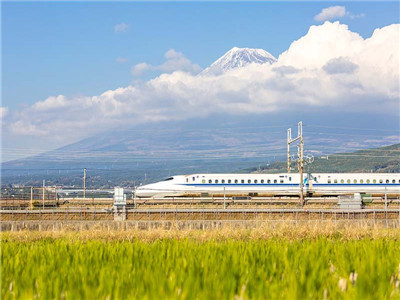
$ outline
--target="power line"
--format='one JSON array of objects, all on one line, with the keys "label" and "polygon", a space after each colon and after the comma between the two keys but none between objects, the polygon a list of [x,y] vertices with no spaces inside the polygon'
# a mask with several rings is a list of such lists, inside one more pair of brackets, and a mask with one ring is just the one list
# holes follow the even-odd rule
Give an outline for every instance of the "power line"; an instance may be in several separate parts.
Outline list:
[{"label": "power line", "polygon": [[386,129],[368,128],[364,128],[346,127],[339,127],[329,126],[319,125],[315,125],[309,124],[311,125],[305,125],[305,127],[309,127],[326,128],[334,129],[353,130],[360,130],[377,131],[393,131],[400,132],[400,129]]}]

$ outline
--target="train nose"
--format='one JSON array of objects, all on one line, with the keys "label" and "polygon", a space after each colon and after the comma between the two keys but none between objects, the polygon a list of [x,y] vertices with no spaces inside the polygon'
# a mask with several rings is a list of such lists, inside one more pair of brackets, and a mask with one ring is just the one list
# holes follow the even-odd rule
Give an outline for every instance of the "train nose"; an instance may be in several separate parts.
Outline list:
[{"label": "train nose", "polygon": [[157,191],[153,189],[152,189],[150,185],[144,185],[146,186],[141,186],[136,188],[136,197],[143,198],[148,197],[152,197],[152,196],[156,195]]}]

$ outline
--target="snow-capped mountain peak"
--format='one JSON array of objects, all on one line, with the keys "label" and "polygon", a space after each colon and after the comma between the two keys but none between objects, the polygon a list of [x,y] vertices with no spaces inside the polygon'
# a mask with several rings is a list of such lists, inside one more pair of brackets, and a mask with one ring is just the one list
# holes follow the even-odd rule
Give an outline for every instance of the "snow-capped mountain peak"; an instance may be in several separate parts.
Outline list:
[{"label": "snow-capped mountain peak", "polygon": [[227,52],[207,68],[200,73],[202,75],[219,75],[228,71],[232,69],[239,68],[246,66],[252,63],[261,64],[268,63],[273,64],[277,59],[273,55],[262,49],[242,48],[234,47]]}]

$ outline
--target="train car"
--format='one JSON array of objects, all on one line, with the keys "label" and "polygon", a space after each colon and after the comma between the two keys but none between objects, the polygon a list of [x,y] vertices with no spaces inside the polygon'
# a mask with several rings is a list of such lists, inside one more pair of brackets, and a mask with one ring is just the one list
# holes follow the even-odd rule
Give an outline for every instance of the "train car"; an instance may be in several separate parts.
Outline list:
[{"label": "train car", "polygon": [[[141,186],[136,189],[136,196],[142,198],[154,197],[158,198],[180,196],[195,196],[203,194],[214,195],[222,194],[231,195],[256,195],[260,196],[267,195],[271,196],[284,195],[298,195],[300,190],[300,174],[296,173],[282,173],[278,174],[200,174],[178,175],[167,178],[162,181]],[[324,195],[336,195],[354,193],[356,192],[377,195],[381,195],[386,193],[394,195],[400,195],[400,173],[313,173],[311,174],[304,174],[303,189],[305,194]]]}]

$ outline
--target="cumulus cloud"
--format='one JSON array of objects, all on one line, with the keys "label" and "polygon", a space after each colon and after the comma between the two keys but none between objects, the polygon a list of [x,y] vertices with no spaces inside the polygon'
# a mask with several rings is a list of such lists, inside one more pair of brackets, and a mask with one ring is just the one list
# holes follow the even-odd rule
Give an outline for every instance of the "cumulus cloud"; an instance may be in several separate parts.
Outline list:
[{"label": "cumulus cloud", "polygon": [[342,57],[337,57],[339,58],[334,58],[330,60],[323,66],[323,70],[328,73],[331,74],[340,74],[347,73],[349,74],[354,72],[358,67],[355,63],[351,62],[349,59]]},{"label": "cumulus cloud", "polygon": [[293,74],[299,72],[300,70],[292,66],[288,66],[282,65],[278,67],[274,67],[272,70],[278,74],[282,76],[289,74]]},{"label": "cumulus cloud", "polygon": [[375,30],[370,38],[365,39],[342,24],[326,22],[318,26],[311,26],[306,35],[293,42],[287,51],[283,52],[275,64],[251,64],[245,67],[231,70],[218,76],[197,76],[192,74],[193,68],[192,63],[178,63],[184,56],[172,49],[165,54],[166,62],[159,66],[154,66],[143,63],[135,66],[133,72],[141,73],[150,70],[158,70],[167,72],[146,82],[137,82],[129,86],[107,91],[97,96],[66,97],[62,95],[45,99],[15,113],[8,128],[17,134],[52,136],[62,135],[64,139],[82,137],[116,127],[166,120],[178,120],[211,115],[215,113],[222,113],[234,115],[255,114],[267,114],[294,111],[300,112],[312,109],[316,111],[330,109],[360,112],[380,112],[390,114],[399,112],[399,41],[400,25],[395,24]]},{"label": "cumulus cloud", "polygon": [[195,73],[199,73],[202,69],[198,64],[193,64],[190,60],[186,58],[182,52],[178,52],[173,49],[169,49],[164,55],[166,60],[163,64],[157,65],[151,65],[144,62],[139,63],[132,67],[132,74],[136,76],[140,76],[145,74],[149,71],[157,71],[165,73],[171,73],[178,70],[187,72],[195,74]]},{"label": "cumulus cloud", "polygon": [[346,13],[346,8],[343,6],[330,6],[330,7],[322,9],[322,11],[314,17],[315,20],[321,22],[329,20],[331,20],[343,17]]},{"label": "cumulus cloud", "polygon": [[123,32],[127,31],[127,30],[129,27],[130,26],[125,23],[118,23],[120,24],[116,24],[114,27],[114,31],[117,32]]},{"label": "cumulus cloud", "polygon": [[39,101],[32,105],[32,109],[36,111],[47,111],[56,108],[61,108],[67,106],[67,102],[65,97],[62,95],[58,95],[60,96],[53,97],[53,96],[46,99],[42,101]]}]

